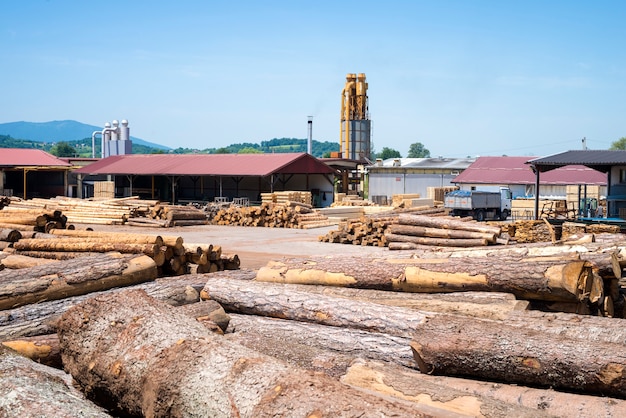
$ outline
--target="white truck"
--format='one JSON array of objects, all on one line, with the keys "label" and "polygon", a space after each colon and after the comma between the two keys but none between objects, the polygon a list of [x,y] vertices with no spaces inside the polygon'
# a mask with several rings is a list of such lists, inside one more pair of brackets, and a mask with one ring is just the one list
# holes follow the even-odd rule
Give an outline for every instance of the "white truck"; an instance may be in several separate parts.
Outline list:
[{"label": "white truck", "polygon": [[450,210],[449,214],[452,216],[470,216],[479,221],[483,221],[488,219],[501,220],[507,219],[511,213],[511,204],[512,196],[509,188],[502,187],[499,192],[480,191],[474,190],[470,191],[456,190],[445,195],[444,203],[444,207]]}]

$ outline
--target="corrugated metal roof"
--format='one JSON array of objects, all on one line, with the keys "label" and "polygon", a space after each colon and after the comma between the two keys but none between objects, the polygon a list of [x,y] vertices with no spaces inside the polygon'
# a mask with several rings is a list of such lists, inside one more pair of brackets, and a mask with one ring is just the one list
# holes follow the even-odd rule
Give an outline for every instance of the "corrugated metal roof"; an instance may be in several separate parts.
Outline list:
[{"label": "corrugated metal roof", "polygon": [[[382,163],[384,168],[393,167],[397,167],[396,162],[397,161],[400,167],[407,168],[432,169],[441,169],[462,170],[467,168],[476,159],[472,158],[450,158],[437,157],[433,158],[398,158],[400,159],[393,158],[385,159]],[[380,167],[375,164],[369,167],[373,168]]]},{"label": "corrugated metal roof", "polygon": [[307,153],[278,153],[276,154],[138,154],[111,156],[76,170],[75,173],[92,174],[159,175],[184,175],[267,176],[273,174],[299,174],[303,173],[318,174],[328,174],[336,172],[332,168]]},{"label": "corrugated metal roof", "polygon": [[[451,183],[502,184],[535,184],[536,178],[530,166],[525,163],[537,157],[478,157],[475,162],[466,169],[458,176],[453,179]],[[607,178],[606,174],[581,165],[567,165],[542,174],[540,178],[541,184],[556,185],[574,185],[578,184],[601,185],[607,185]]]},{"label": "corrugated metal roof", "polygon": [[583,165],[607,173],[611,166],[620,165],[626,165],[626,151],[622,150],[611,151],[607,150],[575,150],[549,156],[533,159],[527,162],[527,164],[535,166],[542,172],[569,165]]},{"label": "corrugated metal roof", "polygon": [[0,167],[28,167],[32,166],[59,167],[68,167],[72,165],[44,151],[35,149],[4,148],[0,148]]}]

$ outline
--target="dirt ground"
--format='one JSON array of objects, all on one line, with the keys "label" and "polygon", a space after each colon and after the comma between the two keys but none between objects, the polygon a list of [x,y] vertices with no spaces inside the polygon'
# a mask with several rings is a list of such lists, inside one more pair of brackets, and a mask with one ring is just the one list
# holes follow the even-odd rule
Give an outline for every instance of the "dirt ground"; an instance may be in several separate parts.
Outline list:
[{"label": "dirt ground", "polygon": [[265,265],[270,261],[295,256],[342,254],[370,254],[374,256],[381,255],[388,252],[388,248],[320,242],[317,238],[331,230],[337,230],[336,226],[316,228],[306,230],[302,229],[226,226],[207,225],[166,228],[150,227],[140,227],[120,225],[93,225],[75,224],[76,229],[83,229],[89,227],[96,231],[112,231],[161,235],[173,235],[182,237],[185,243],[198,243],[220,245],[224,254],[237,254],[241,261],[241,268],[257,269]]}]

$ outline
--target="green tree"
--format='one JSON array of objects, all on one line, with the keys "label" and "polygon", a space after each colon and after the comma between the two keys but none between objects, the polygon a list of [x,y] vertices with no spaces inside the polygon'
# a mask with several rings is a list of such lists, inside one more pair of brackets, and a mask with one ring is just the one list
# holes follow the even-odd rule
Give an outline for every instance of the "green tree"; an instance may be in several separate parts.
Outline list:
[{"label": "green tree", "polygon": [[238,152],[240,154],[263,154],[263,151],[253,147],[243,147],[245,148],[241,148]]},{"label": "green tree", "polygon": [[66,142],[60,142],[51,148],[50,153],[58,157],[74,157],[76,154],[76,149],[71,145]]},{"label": "green tree", "polygon": [[424,147],[424,146],[421,142],[417,142],[412,144],[411,143],[408,153],[407,157],[410,158],[429,158],[430,156],[430,151]]},{"label": "green tree", "polygon": [[383,160],[391,158],[402,158],[400,152],[394,149],[392,149],[388,147],[383,147],[381,151],[377,156],[377,158],[383,159]]},{"label": "green tree", "polygon": [[219,148],[218,148],[212,153],[217,154],[229,154],[230,152],[227,148],[223,147]]},{"label": "green tree", "polygon": [[609,149],[610,150],[626,150],[626,137],[623,137],[618,140],[612,143]]}]

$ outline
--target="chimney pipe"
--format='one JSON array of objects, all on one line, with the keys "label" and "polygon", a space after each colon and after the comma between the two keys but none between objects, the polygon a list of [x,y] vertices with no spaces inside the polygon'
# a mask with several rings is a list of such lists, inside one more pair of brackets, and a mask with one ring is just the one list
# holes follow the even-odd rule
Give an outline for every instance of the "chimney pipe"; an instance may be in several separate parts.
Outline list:
[{"label": "chimney pipe", "polygon": [[307,152],[308,154],[312,154],[312,123],[313,116],[308,116],[308,133]]}]

